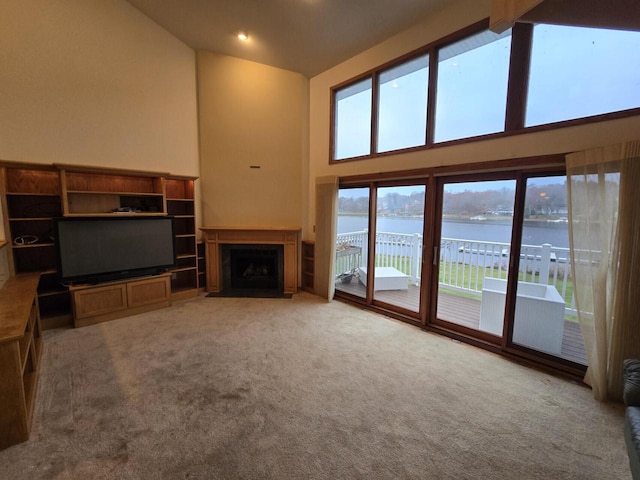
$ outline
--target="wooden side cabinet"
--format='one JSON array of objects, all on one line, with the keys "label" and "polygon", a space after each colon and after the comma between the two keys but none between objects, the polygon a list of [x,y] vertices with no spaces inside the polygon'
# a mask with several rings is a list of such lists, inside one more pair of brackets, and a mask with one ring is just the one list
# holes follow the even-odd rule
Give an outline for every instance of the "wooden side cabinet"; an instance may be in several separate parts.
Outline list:
[{"label": "wooden side cabinet", "polygon": [[72,298],[75,327],[81,327],[170,306],[171,298],[170,272],[160,275],[108,283],[95,286],[91,285],[82,285],[70,287]]},{"label": "wooden side cabinet", "polygon": [[198,296],[198,259],[195,214],[195,185],[196,177],[187,177],[171,176],[166,178],[166,193],[167,213],[174,218],[176,257],[176,267],[171,269],[171,278],[172,300],[180,300]]},{"label": "wooden side cabinet", "polygon": [[32,422],[37,386],[40,370],[40,359],[42,348],[41,328],[37,297],[37,290],[40,274],[26,274],[10,277],[0,291],[0,449],[25,441],[29,438]]},{"label": "wooden side cabinet", "polygon": [[302,241],[302,273],[301,286],[303,290],[314,294],[314,254],[315,246],[314,242],[308,241]]}]

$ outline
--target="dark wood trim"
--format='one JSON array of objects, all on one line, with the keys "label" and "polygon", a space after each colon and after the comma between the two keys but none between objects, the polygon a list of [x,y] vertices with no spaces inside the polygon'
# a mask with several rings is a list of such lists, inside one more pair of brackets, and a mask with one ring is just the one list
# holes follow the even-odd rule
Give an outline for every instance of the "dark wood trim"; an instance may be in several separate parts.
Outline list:
[{"label": "dark wood trim", "polygon": [[[514,208],[514,221],[512,235],[511,261],[508,279],[508,290],[515,290],[518,279],[519,266],[515,262],[519,262],[522,242],[522,233],[524,225],[524,210],[526,199],[527,182],[529,178],[535,178],[540,176],[559,175],[566,175],[566,168],[558,168],[552,169],[543,169],[527,172],[520,172],[516,189],[516,204]],[[508,320],[514,318],[517,299],[515,295],[506,296],[504,336],[502,346],[503,351],[516,356],[524,357],[535,362],[542,363],[550,367],[558,368],[559,364],[566,371],[582,372],[586,371],[586,367],[557,356],[551,355],[513,342],[513,322]]]},{"label": "dark wood trim", "polygon": [[[365,75],[359,76],[357,81],[350,82],[343,86],[332,87],[330,94],[330,122],[329,155],[329,164],[335,164],[340,163],[346,160],[350,161],[371,158],[376,155],[374,148],[374,138],[373,133],[377,123],[377,108],[374,102],[377,101],[377,97],[374,93],[374,86],[377,90],[376,83],[376,77],[372,71]],[[371,118],[370,131],[372,135],[369,148],[370,150],[368,154],[348,158],[335,160],[336,140],[336,113],[337,103],[336,98],[338,91],[352,84],[358,83],[366,80],[370,78],[372,91],[371,110]]]},{"label": "dark wood trim", "polygon": [[368,273],[375,270],[375,241],[378,188],[408,185],[425,184],[425,218],[423,232],[422,289],[418,313],[374,299],[372,277],[367,283],[366,298],[357,297],[346,292],[336,291],[336,298],[421,327],[425,330],[440,334],[489,350],[513,361],[581,382],[586,368],[571,361],[512,343],[513,321],[517,299],[514,295],[506,297],[504,324],[505,335],[501,337],[437,318],[438,286],[438,262],[433,250],[439,243],[442,226],[443,184],[455,182],[503,180],[510,179],[517,181],[514,202],[514,214],[511,241],[511,253],[508,280],[508,291],[515,292],[518,278],[518,262],[521,247],[527,182],[529,178],[565,174],[565,162],[563,153],[543,156],[514,159],[395,172],[348,177],[340,179],[340,187],[369,188],[369,242]]},{"label": "dark wood trim", "polygon": [[[331,164],[361,159],[374,158],[379,155],[389,154],[389,152],[377,152],[377,136],[379,104],[379,77],[382,72],[396,67],[409,60],[425,54],[429,54],[429,70],[427,108],[427,128],[426,145],[430,144],[433,137],[433,123],[435,112],[435,106],[429,106],[435,101],[430,101],[431,98],[435,99],[435,86],[438,78],[432,74],[432,69],[437,76],[437,48],[441,47],[488,28],[490,19],[486,18],[462,29],[385,63],[331,87],[330,92],[330,146],[329,163]],[[346,159],[335,159],[335,116],[337,103],[335,99],[336,93],[340,90],[362,81],[370,77],[372,81],[372,98],[370,154]],[[424,148],[424,145],[400,150],[395,150],[390,152],[409,151]]]},{"label": "dark wood trim", "polygon": [[434,174],[432,183],[435,187],[434,209],[432,212],[432,222],[433,226],[430,240],[431,250],[430,255],[433,274],[431,275],[430,282],[426,287],[429,294],[430,303],[424,325],[429,326],[437,318],[438,290],[439,254],[442,225],[441,221],[443,208],[443,180],[437,179]]},{"label": "dark wood trim", "polygon": [[438,59],[437,48],[431,48],[429,54],[429,70],[428,83],[427,106],[426,142],[426,146],[434,143],[436,107],[437,89]]},{"label": "dark wood trim", "polygon": [[409,52],[377,66],[331,87],[331,91],[336,91],[361,81],[377,72],[385,71],[393,68],[411,59],[425,54],[438,47],[442,47],[485,29],[489,29],[489,17],[477,22],[415,49]]},{"label": "dark wood trim", "polygon": [[528,354],[517,350],[505,349],[501,349],[496,345],[490,343],[486,343],[474,337],[452,330],[431,324],[426,326],[425,330],[442,335],[483,349],[499,355],[505,358],[525,366],[532,368],[573,381],[584,386],[583,380],[586,368],[577,368],[558,362],[549,362],[545,358]]},{"label": "dark wood trim", "polygon": [[371,134],[370,143],[370,153],[372,154],[377,153],[378,147],[378,130],[379,124],[378,120],[379,116],[379,90],[380,92],[379,84],[380,72],[374,72],[372,75],[371,116],[371,125],[370,130]]},{"label": "dark wood trim", "polygon": [[[397,305],[391,304],[375,298],[375,292],[372,290],[371,305],[377,306],[382,308],[386,311],[395,311],[404,317],[410,318],[422,324],[422,305],[425,296],[421,291],[420,296],[420,302],[419,311],[415,311],[403,308]],[[410,186],[416,186],[423,185],[425,188],[425,195],[424,216],[426,216],[428,211],[426,205],[429,178],[423,178],[405,179],[392,179],[378,182],[374,182],[376,195],[376,206],[377,204],[377,193],[379,188]],[[423,243],[425,236],[425,230],[428,226],[426,221],[423,221]],[[370,245],[375,245],[375,230],[373,237],[370,236]],[[377,229],[377,205],[374,214],[376,218],[376,227]],[[369,283],[375,283],[367,279],[367,291],[369,287]],[[376,253],[374,251],[374,262]],[[423,256],[423,264],[424,262],[424,254]],[[423,268],[422,273],[425,273]]]},{"label": "dark wood trim", "polygon": [[0,168],[10,168],[21,169],[36,170],[55,171],[59,170],[52,164],[33,164],[25,162],[17,161],[4,160],[0,160]]},{"label": "dark wood trim", "polygon": [[[428,177],[425,199],[425,205],[423,233],[423,244],[421,276],[421,285],[431,285],[433,282],[433,277],[435,270],[433,267],[435,239],[434,234],[434,223],[433,219],[436,211],[437,195],[437,185],[435,176],[432,175]],[[420,308],[421,322],[424,327],[428,323],[429,315],[430,298],[435,298],[426,294],[423,288],[420,300]]]},{"label": "dark wood trim", "polygon": [[168,177],[172,174],[165,172],[155,172],[139,170],[132,170],[109,167],[98,167],[56,163],[52,165],[61,171],[65,170],[69,172],[79,172],[92,174],[119,175],[125,176],[130,175],[149,177]]},{"label": "dark wood trim", "polygon": [[358,161],[422,151],[484,141],[511,137],[546,131],[579,126],[620,119],[636,116],[640,116],[640,107],[631,109],[568,120],[522,128],[519,130],[499,132],[436,143],[389,151],[374,154],[329,161],[332,164],[339,164],[347,162]]},{"label": "dark wood trim", "polygon": [[374,68],[340,83],[331,87],[331,91],[334,95],[340,90],[365,80],[368,78],[372,77],[374,72],[378,70],[377,68]]},{"label": "dark wood trim", "polygon": [[[533,25],[519,23],[514,26],[512,36],[504,131],[434,143],[434,135],[436,115],[438,49],[488,28],[489,19],[484,19],[394,59],[357,76],[331,87],[330,118],[330,144],[329,165],[409,153],[476,142],[557,129],[578,126],[640,115],[640,107],[544,124],[526,127],[525,122],[531,51],[533,35]],[[377,88],[377,79],[379,73],[399,65],[411,59],[429,53],[429,74],[427,108],[427,128],[425,144],[411,147],[381,152],[377,152],[375,146],[377,142],[377,121],[373,124],[373,117],[377,117],[378,105],[373,103],[372,116],[371,143],[372,147],[370,154],[336,160],[334,156],[335,126],[335,92],[345,87],[363,80],[368,77],[372,78],[372,88]]]},{"label": "dark wood trim", "polygon": [[374,293],[374,284],[375,262],[376,250],[375,252],[376,238],[376,223],[377,201],[377,185],[374,183],[370,185],[369,192],[369,213],[368,224],[369,230],[368,234],[369,249],[368,247],[367,271],[366,301],[368,305],[372,304]]},{"label": "dark wood trim", "polygon": [[[500,171],[483,171],[475,173],[462,173],[439,177],[437,183],[437,196],[436,209],[433,214],[434,216],[434,233],[433,237],[434,253],[436,247],[440,248],[440,243],[442,228],[442,219],[444,192],[444,185],[450,183],[456,183],[472,181],[486,181],[517,180],[518,173],[511,170],[502,170]],[[486,344],[494,344],[500,338],[485,332],[473,329],[438,318],[437,313],[438,289],[438,282],[439,262],[437,259],[436,262],[432,262],[433,274],[430,286],[430,297],[432,301],[429,317],[427,319],[427,325],[433,325],[453,331],[461,333],[467,336],[475,338]]]},{"label": "dark wood trim", "polygon": [[363,298],[348,294],[339,290],[336,290],[335,295],[335,299],[361,307],[366,307],[366,309],[410,324],[422,328],[422,325],[420,321],[397,311],[384,307],[387,305],[382,302],[375,304],[366,303]]},{"label": "dark wood trim", "polygon": [[467,338],[472,339],[484,345],[488,345],[492,347],[501,348],[502,337],[500,337],[484,331],[471,328],[467,326],[437,318],[436,313],[437,307],[436,305],[433,309],[434,314],[428,322],[427,325],[434,328],[444,330],[461,335]]},{"label": "dark wood trim", "polygon": [[335,163],[334,159],[335,155],[335,134],[336,136],[335,128],[336,94],[336,90],[331,88],[330,95],[330,106],[329,104],[330,112],[330,121],[329,144],[329,164]]},{"label": "dark wood trim", "polygon": [[430,43],[428,46],[440,48],[445,47],[467,37],[488,29],[490,25],[490,19],[488,17],[474,23],[445,36],[436,41]]},{"label": "dark wood trim", "polygon": [[505,310],[503,318],[503,327],[502,348],[513,346],[513,324],[515,317],[516,298],[519,269],[520,253],[522,241],[522,234],[524,215],[524,210],[526,191],[526,179],[523,183],[523,175],[519,171],[516,180],[516,185],[514,203],[514,214],[512,222],[511,244],[509,260],[509,268],[507,278],[507,288],[505,296]]},{"label": "dark wood trim", "polygon": [[607,121],[640,115],[640,107],[636,108],[618,111],[574,119],[539,125],[526,127],[520,132],[506,132],[507,136],[522,133],[530,133],[556,129],[583,125],[597,123],[603,121]]},{"label": "dark wood trim", "polygon": [[382,172],[341,177],[338,185],[352,187],[361,186],[366,187],[369,183],[396,180],[411,180],[432,175],[439,176],[478,174],[514,170],[520,169],[529,172],[564,169],[565,165],[565,153],[510,159],[495,160],[484,162],[460,164],[401,171]]},{"label": "dark wood trim", "polygon": [[532,355],[516,350],[503,350],[496,344],[483,341],[475,337],[434,324],[423,325],[412,318],[407,317],[397,312],[373,305],[367,305],[362,298],[346,294],[344,292],[336,291],[335,299],[359,307],[365,306],[369,310],[418,327],[429,333],[445,336],[459,342],[474,346],[498,355],[510,361],[562,378],[575,382],[580,385],[587,387],[583,382],[585,369],[575,368],[568,365],[550,362],[541,357]]},{"label": "dark wood trim", "polygon": [[533,30],[533,25],[529,24],[516,23],[513,29],[511,48],[505,122],[505,132],[516,131],[524,128],[530,68],[530,64]]}]

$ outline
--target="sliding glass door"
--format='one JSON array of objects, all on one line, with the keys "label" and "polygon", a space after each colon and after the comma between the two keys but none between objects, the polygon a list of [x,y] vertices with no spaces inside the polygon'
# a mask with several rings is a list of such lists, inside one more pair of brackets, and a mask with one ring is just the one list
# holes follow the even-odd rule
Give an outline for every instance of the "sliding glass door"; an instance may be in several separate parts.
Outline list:
[{"label": "sliding glass door", "polygon": [[[421,285],[426,183],[407,185],[398,184],[382,185],[372,184],[367,187],[347,187],[339,189],[335,268],[335,281],[336,291],[359,300],[408,315],[417,320],[421,318],[421,306],[422,292]],[[375,215],[371,219],[369,211],[373,207]]]},{"label": "sliding glass door", "polygon": [[367,266],[369,246],[369,217],[370,191],[368,187],[361,188],[340,188],[338,194],[338,208],[336,250],[335,267],[336,279],[335,284],[336,290],[364,299],[367,297],[366,282],[360,281]]},{"label": "sliding glass door", "polygon": [[524,167],[509,172],[423,177],[410,181],[373,181],[339,189],[338,230],[336,241],[336,294],[386,312],[396,313],[407,320],[421,323],[434,329],[496,347],[508,352],[575,370],[587,365],[583,342],[575,313],[569,253],[566,177],[561,167],[531,170]]},{"label": "sliding glass door", "polygon": [[504,315],[504,300],[506,293],[514,209],[516,180],[505,180],[441,182],[441,212],[439,245],[437,251],[437,305],[436,316],[438,320],[501,337],[503,333]]},{"label": "sliding glass door", "polygon": [[373,296],[375,300],[417,313],[420,311],[422,258],[423,244],[424,216],[426,185],[406,185],[404,186],[389,186],[377,188],[375,244],[375,271],[373,277]]},{"label": "sliding glass door", "polygon": [[526,178],[526,187],[520,251],[518,262],[518,278],[513,327],[513,344],[580,364],[586,365],[586,357],[574,303],[569,250],[569,232],[566,179],[565,175]]}]

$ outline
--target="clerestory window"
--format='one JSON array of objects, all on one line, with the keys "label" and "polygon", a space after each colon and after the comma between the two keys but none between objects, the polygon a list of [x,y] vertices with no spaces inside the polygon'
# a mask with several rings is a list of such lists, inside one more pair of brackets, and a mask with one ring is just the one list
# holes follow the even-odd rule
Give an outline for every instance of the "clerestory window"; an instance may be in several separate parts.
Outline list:
[{"label": "clerestory window", "polygon": [[536,25],[533,30],[533,39],[525,126],[532,126],[586,117],[640,107],[640,32],[548,25]]},{"label": "clerestory window", "polygon": [[332,89],[333,106],[331,131],[332,153],[330,161],[371,158],[408,149],[412,150],[476,138],[524,133],[530,128],[548,129],[610,118],[640,114],[640,62],[640,32],[594,28],[520,24],[500,35],[489,32],[486,20],[428,46],[395,62],[391,62],[351,82]]}]

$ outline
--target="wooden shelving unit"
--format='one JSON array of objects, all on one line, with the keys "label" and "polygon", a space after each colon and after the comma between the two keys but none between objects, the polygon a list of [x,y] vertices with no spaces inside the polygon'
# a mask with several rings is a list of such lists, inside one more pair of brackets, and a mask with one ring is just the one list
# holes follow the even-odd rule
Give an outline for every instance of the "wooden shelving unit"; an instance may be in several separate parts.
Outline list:
[{"label": "wooden shelving unit", "polygon": [[53,218],[62,216],[62,193],[60,173],[56,168],[21,164],[1,168],[2,181],[0,183],[5,230],[9,244],[10,252],[8,256],[10,275],[14,276],[30,272],[40,272],[40,282],[38,288],[38,299],[44,329],[71,324],[72,319],[70,300],[68,290],[57,284],[55,240],[53,236]]},{"label": "wooden shelving unit", "polygon": [[25,441],[29,438],[32,422],[37,386],[40,370],[40,361],[42,349],[42,343],[40,319],[38,308],[37,291],[39,273],[11,277],[0,291],[0,383],[2,390],[0,397],[0,449]]},{"label": "wooden shelving unit", "polygon": [[[43,328],[53,328],[73,324],[72,303],[68,289],[58,284],[56,266],[56,246],[53,231],[53,219],[62,216],[70,217],[128,215],[161,216],[170,215],[174,217],[177,264],[171,275],[172,300],[197,296],[199,286],[198,257],[196,242],[194,190],[196,177],[173,176],[163,173],[88,167],[60,164],[49,166],[6,162],[0,166],[1,181],[0,185],[4,224],[10,251],[8,255],[10,275],[32,272],[41,273],[38,295]],[[129,209],[127,213],[114,213],[119,209]]]},{"label": "wooden shelving unit", "polygon": [[205,291],[207,282],[206,281],[206,259],[205,254],[206,250],[204,242],[197,242],[197,255],[198,277],[198,283],[199,291]]},{"label": "wooden shelving unit", "polygon": [[167,215],[165,196],[165,178],[168,174],[134,171],[126,171],[105,169],[87,168],[65,165],[56,165],[60,170],[62,186],[63,214],[67,216],[96,216],[113,214],[116,210],[126,208],[131,209],[133,214],[150,215]]},{"label": "wooden shelving unit", "polygon": [[198,262],[196,230],[194,193],[196,177],[168,176],[165,181],[167,214],[174,216],[175,239],[177,263],[176,268],[171,270],[171,280],[172,300],[178,300],[198,296]]},{"label": "wooden shelving unit", "polygon": [[302,274],[301,285],[303,290],[314,294],[314,270],[315,244],[311,241],[302,241]]}]

